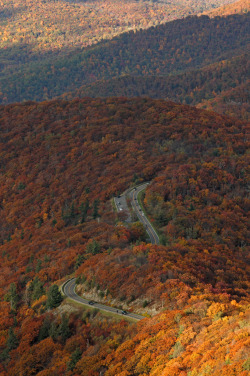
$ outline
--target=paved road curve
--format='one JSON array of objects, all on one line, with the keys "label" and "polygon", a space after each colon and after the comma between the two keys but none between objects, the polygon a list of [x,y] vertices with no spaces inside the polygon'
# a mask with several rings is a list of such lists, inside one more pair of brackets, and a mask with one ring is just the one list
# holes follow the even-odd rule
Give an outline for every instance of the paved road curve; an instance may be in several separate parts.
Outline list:
[{"label": "paved road curve", "polygon": [[123,311],[119,309],[95,302],[94,304],[89,304],[89,300],[83,298],[76,294],[75,289],[76,285],[75,284],[76,278],[72,278],[65,282],[63,286],[62,285],[62,290],[65,295],[71,299],[81,304],[92,308],[96,308],[102,311],[110,312],[119,316],[127,317],[138,321],[144,318],[146,317],[133,313],[127,312],[126,314],[122,313]]},{"label": "paved road curve", "polygon": [[158,236],[156,232],[142,210],[139,204],[138,199],[138,195],[141,191],[145,189],[149,183],[145,183],[141,185],[136,187],[131,191],[129,192],[129,196],[131,199],[131,203],[133,208],[137,215],[139,220],[144,226],[150,238],[151,243],[154,244],[160,244],[160,241]]}]

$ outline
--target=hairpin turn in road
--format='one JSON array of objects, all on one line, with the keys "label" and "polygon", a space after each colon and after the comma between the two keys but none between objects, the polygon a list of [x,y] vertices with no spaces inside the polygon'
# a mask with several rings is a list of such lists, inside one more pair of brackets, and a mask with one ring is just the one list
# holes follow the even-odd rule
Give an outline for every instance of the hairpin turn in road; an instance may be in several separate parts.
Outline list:
[{"label": "hairpin turn in road", "polygon": [[95,302],[92,300],[88,300],[77,295],[75,291],[76,283],[75,285],[76,278],[72,278],[65,282],[63,286],[62,285],[62,290],[65,295],[74,301],[88,307],[96,308],[102,311],[110,312],[119,316],[127,317],[138,321],[146,317],[144,317],[144,316],[129,312],[102,304],[101,303]]}]

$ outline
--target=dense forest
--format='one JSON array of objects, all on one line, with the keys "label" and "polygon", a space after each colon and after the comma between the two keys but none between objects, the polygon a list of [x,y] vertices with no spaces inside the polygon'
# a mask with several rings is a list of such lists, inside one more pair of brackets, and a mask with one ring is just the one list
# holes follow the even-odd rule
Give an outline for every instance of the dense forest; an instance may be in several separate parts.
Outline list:
[{"label": "dense forest", "polygon": [[[250,371],[249,350],[249,203],[249,8],[249,1],[217,0],[142,0],[0,0],[0,324],[0,376],[248,376]],[[117,210],[114,198],[146,182],[145,187],[138,197],[143,215],[147,216],[159,237],[159,244],[150,244],[144,228],[136,214],[131,212],[132,221],[127,221],[126,210]],[[110,305],[116,313],[100,311],[95,305],[82,306],[63,295],[62,284],[74,276],[76,280],[76,292],[86,299]],[[125,311],[139,314],[143,319],[135,321]],[[131,197],[126,202],[131,209]]]},{"label": "dense forest", "polygon": [[92,1],[70,0],[0,0],[0,18],[1,32],[0,47],[4,48],[8,47],[12,48],[14,44],[29,44],[33,46],[34,52],[42,52],[50,50],[54,53],[60,49],[80,47],[89,45],[97,42],[103,39],[108,39],[123,32],[133,29],[147,28],[154,25],[167,22],[171,20],[181,18],[194,14],[198,14],[220,6],[232,3],[234,0],[217,0],[216,3],[212,0],[203,0],[153,1],[117,0],[96,0]]},{"label": "dense forest", "polygon": [[235,58],[219,62],[198,70],[190,71],[177,75],[168,77],[164,76],[124,76],[108,80],[98,81],[95,83],[84,86],[72,93],[61,95],[65,99],[72,99],[75,97],[85,97],[83,96],[96,97],[125,96],[129,97],[146,96],[153,98],[162,98],[186,104],[197,105],[202,108],[211,109],[217,112],[226,114],[247,120],[249,116],[249,96],[248,91],[249,79],[249,55],[244,54]]},{"label": "dense forest", "polygon": [[[17,69],[21,66],[41,59],[45,62],[50,58],[54,58],[59,55],[63,56],[67,52],[94,44],[104,39],[109,39],[126,31],[143,29],[169,21],[205,11],[220,5],[232,2],[232,0],[218,0],[216,6],[212,0],[204,1],[185,0],[161,2],[125,0],[80,1],[76,0],[0,0],[0,51],[7,49],[8,54],[3,55],[8,63],[8,67]],[[18,60],[16,55],[18,52]]]},{"label": "dense forest", "polygon": [[[6,47],[1,50],[2,66],[1,64],[0,91],[1,103],[28,100],[45,100],[68,92],[72,92],[83,85],[94,83],[98,80],[108,80],[126,75],[141,76],[164,76],[168,78],[175,75],[199,69],[217,62],[229,60],[246,52],[249,45],[248,37],[249,33],[249,14],[245,14],[211,19],[207,16],[196,16],[174,21],[145,30],[131,31],[114,38],[110,41],[104,41],[92,46],[81,49],[77,49],[55,59],[51,52],[45,52],[44,59],[38,54],[32,62],[28,59],[27,64],[19,64],[22,59],[22,48],[27,49],[27,56],[34,52],[29,44],[22,45],[18,44],[10,48]],[[244,66],[240,65],[234,75],[233,86],[237,85],[237,78],[242,68],[242,76],[244,77]],[[196,86],[196,75],[191,73],[189,87]],[[203,88],[206,73],[200,72],[201,80],[201,93]],[[232,80],[226,77],[225,82],[226,90]],[[215,81],[215,87],[208,90],[218,92]],[[192,96],[192,92],[188,92],[185,97]],[[208,93],[203,99],[211,99]],[[183,99],[188,103],[194,103],[190,100]],[[10,54],[13,60],[11,64],[9,58]],[[178,85],[182,85],[181,77]],[[230,62],[224,65],[229,66]],[[182,98],[185,93],[181,93]]]},{"label": "dense forest", "polygon": [[[0,142],[0,259],[1,265],[0,288],[0,375],[55,376],[63,375],[166,376],[234,375],[247,376],[250,368],[247,350],[249,339],[247,335],[249,312],[247,308],[249,284],[247,278],[247,211],[249,207],[247,196],[249,162],[247,156],[249,124],[243,121],[171,102],[145,98],[129,99],[123,98],[59,100],[39,103],[32,102],[0,106],[1,137]],[[78,291],[91,291],[108,302],[145,314],[146,318],[134,326],[123,320],[118,324],[112,317],[105,318],[96,310],[83,310],[66,300],[62,302],[57,286],[75,272],[78,277]],[[161,245],[151,245],[142,241],[139,223],[124,226],[122,215],[115,213],[112,207],[112,197],[143,181],[151,181],[142,199],[145,209],[161,236]]]}]

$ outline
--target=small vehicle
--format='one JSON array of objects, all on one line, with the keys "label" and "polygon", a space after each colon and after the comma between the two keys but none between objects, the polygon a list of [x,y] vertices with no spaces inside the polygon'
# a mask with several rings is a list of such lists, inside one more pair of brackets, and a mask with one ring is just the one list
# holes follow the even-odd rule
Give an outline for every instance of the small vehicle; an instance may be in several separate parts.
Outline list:
[{"label": "small vehicle", "polygon": [[123,315],[127,315],[128,313],[128,312],[124,310],[121,312]]},{"label": "small vehicle", "polygon": [[96,303],[92,300],[91,300],[87,303],[90,305],[94,305]]}]

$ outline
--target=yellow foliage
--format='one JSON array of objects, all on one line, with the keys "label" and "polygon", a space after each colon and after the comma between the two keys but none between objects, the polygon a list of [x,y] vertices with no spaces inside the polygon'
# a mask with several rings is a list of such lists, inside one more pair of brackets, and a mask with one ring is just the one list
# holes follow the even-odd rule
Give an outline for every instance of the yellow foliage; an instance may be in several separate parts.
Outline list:
[{"label": "yellow foliage", "polygon": [[46,302],[47,299],[45,295],[41,296],[38,300],[34,301],[33,305],[32,303],[32,308],[35,309],[36,309],[42,305],[42,304]]},{"label": "yellow foliage", "polygon": [[220,312],[223,313],[225,310],[225,305],[220,303],[212,303],[208,309],[207,312],[207,316],[214,318],[214,316]]}]

